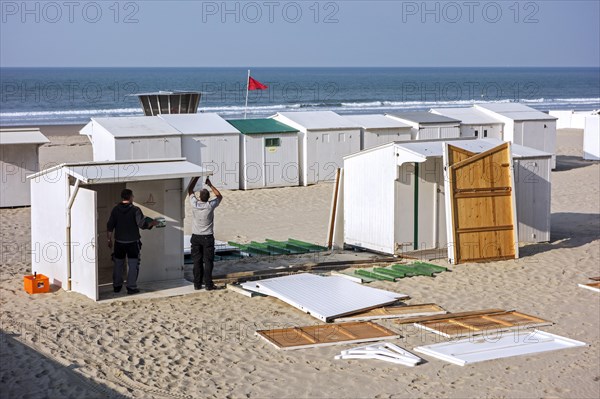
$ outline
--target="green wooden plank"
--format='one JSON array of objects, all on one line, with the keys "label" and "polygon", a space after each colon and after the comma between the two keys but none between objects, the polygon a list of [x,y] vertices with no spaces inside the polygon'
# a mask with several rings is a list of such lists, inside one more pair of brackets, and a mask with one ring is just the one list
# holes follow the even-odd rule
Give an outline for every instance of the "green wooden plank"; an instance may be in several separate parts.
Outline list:
[{"label": "green wooden plank", "polygon": [[278,252],[282,254],[286,254],[287,255],[292,253],[293,251],[293,250],[286,248],[282,248],[272,245],[267,245],[267,249],[274,252]]},{"label": "green wooden plank", "polygon": [[272,253],[271,252],[267,250],[251,244],[249,246],[248,244],[245,250],[244,249],[245,252],[254,253],[262,255],[272,255]]},{"label": "green wooden plank", "polygon": [[417,267],[411,267],[413,266],[395,264],[391,266],[392,269],[398,271],[404,272],[409,276],[415,276],[420,275],[429,276],[433,276],[433,273],[429,270],[424,270]]},{"label": "green wooden plank", "polygon": [[363,276],[371,278],[378,280],[383,280],[395,282],[395,278],[380,274],[372,272],[363,269],[359,269],[354,271],[354,273],[360,276]]},{"label": "green wooden plank", "polygon": [[238,243],[233,241],[228,241],[228,245],[236,247],[241,249],[245,249],[247,246],[248,245]]},{"label": "green wooden plank", "polygon": [[251,245],[260,249],[267,251],[270,255],[274,255],[289,254],[289,251],[285,249],[275,247],[264,243],[254,242],[256,241],[251,241]]},{"label": "green wooden plank", "polygon": [[380,274],[384,274],[391,277],[398,278],[402,278],[406,277],[406,272],[393,270],[391,269],[381,268],[375,267],[374,269],[373,267],[373,271]]},{"label": "green wooden plank", "polygon": [[302,247],[308,248],[311,251],[325,251],[328,249],[325,247],[297,240],[290,238],[289,237],[288,242],[288,243]]},{"label": "green wooden plank", "polygon": [[307,249],[302,247],[292,245],[286,242],[281,242],[269,239],[266,239],[266,243],[269,245],[288,250],[289,251],[294,254],[302,254],[307,252]]},{"label": "green wooden plank", "polygon": [[448,271],[449,270],[445,267],[434,265],[429,263],[421,262],[417,261],[419,262],[414,262],[413,265],[417,265],[420,267],[427,268],[432,270],[436,272],[436,273]]}]

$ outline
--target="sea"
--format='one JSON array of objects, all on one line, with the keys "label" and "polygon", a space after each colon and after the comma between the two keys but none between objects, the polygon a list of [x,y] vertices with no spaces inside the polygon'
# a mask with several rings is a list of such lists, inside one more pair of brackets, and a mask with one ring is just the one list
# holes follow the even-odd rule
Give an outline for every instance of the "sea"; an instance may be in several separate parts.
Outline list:
[{"label": "sea", "polygon": [[250,73],[253,78],[267,86],[266,90],[246,90],[248,68],[212,68],[0,68],[1,97],[0,102],[0,126],[84,124],[94,117],[143,115],[136,93],[181,90],[202,92],[198,112],[216,112],[226,119],[267,117],[283,111],[330,110],[341,114],[380,113],[393,113],[442,107],[466,107],[476,103],[505,102],[520,102],[542,111],[557,110],[600,110],[600,68],[431,68],[253,68]]}]

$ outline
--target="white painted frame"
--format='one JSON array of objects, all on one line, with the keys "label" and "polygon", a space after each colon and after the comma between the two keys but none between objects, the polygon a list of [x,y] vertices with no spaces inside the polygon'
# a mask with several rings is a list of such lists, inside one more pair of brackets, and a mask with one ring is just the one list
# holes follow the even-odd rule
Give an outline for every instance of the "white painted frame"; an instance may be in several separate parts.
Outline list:
[{"label": "white painted frame", "polygon": [[568,348],[586,346],[586,343],[538,330],[532,332],[505,334],[496,339],[496,337],[488,337],[476,339],[470,338],[413,348],[415,351],[461,366],[478,362],[522,355],[527,355]]}]

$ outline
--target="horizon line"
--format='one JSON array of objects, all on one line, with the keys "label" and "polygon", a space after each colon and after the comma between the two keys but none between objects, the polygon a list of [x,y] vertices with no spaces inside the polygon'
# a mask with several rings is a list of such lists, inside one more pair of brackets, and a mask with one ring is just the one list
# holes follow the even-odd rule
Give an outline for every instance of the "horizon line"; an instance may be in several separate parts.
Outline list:
[{"label": "horizon line", "polygon": [[600,69],[600,65],[577,65],[555,66],[542,66],[538,65],[518,66],[459,66],[455,65],[433,66],[349,66],[141,66],[137,65],[129,66],[53,66],[49,65],[41,66],[25,66],[21,65],[13,66],[4,66],[0,65],[0,68],[27,68],[31,69],[54,68],[141,68],[153,69],[164,68],[215,68],[240,69],[267,68],[279,68],[283,69],[302,68],[326,68],[347,69],[370,68],[392,69],[393,68],[596,68]]}]

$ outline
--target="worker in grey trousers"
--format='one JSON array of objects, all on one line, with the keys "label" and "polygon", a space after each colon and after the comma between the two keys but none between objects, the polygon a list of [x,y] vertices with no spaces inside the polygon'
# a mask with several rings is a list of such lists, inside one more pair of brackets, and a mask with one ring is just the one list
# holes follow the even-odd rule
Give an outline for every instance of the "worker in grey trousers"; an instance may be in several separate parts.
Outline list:
[{"label": "worker in grey trousers", "polygon": [[199,178],[198,177],[193,178],[188,187],[188,194],[192,208],[192,213],[193,217],[192,224],[191,251],[192,259],[194,263],[193,271],[194,281],[194,287],[197,291],[202,288],[203,282],[206,290],[214,290],[215,286],[212,279],[212,272],[214,263],[215,249],[215,242],[213,229],[214,211],[219,205],[223,197],[217,188],[213,186],[208,177],[205,182],[217,198],[210,200],[210,192],[206,189],[202,189],[199,194],[199,200],[193,190]]}]

